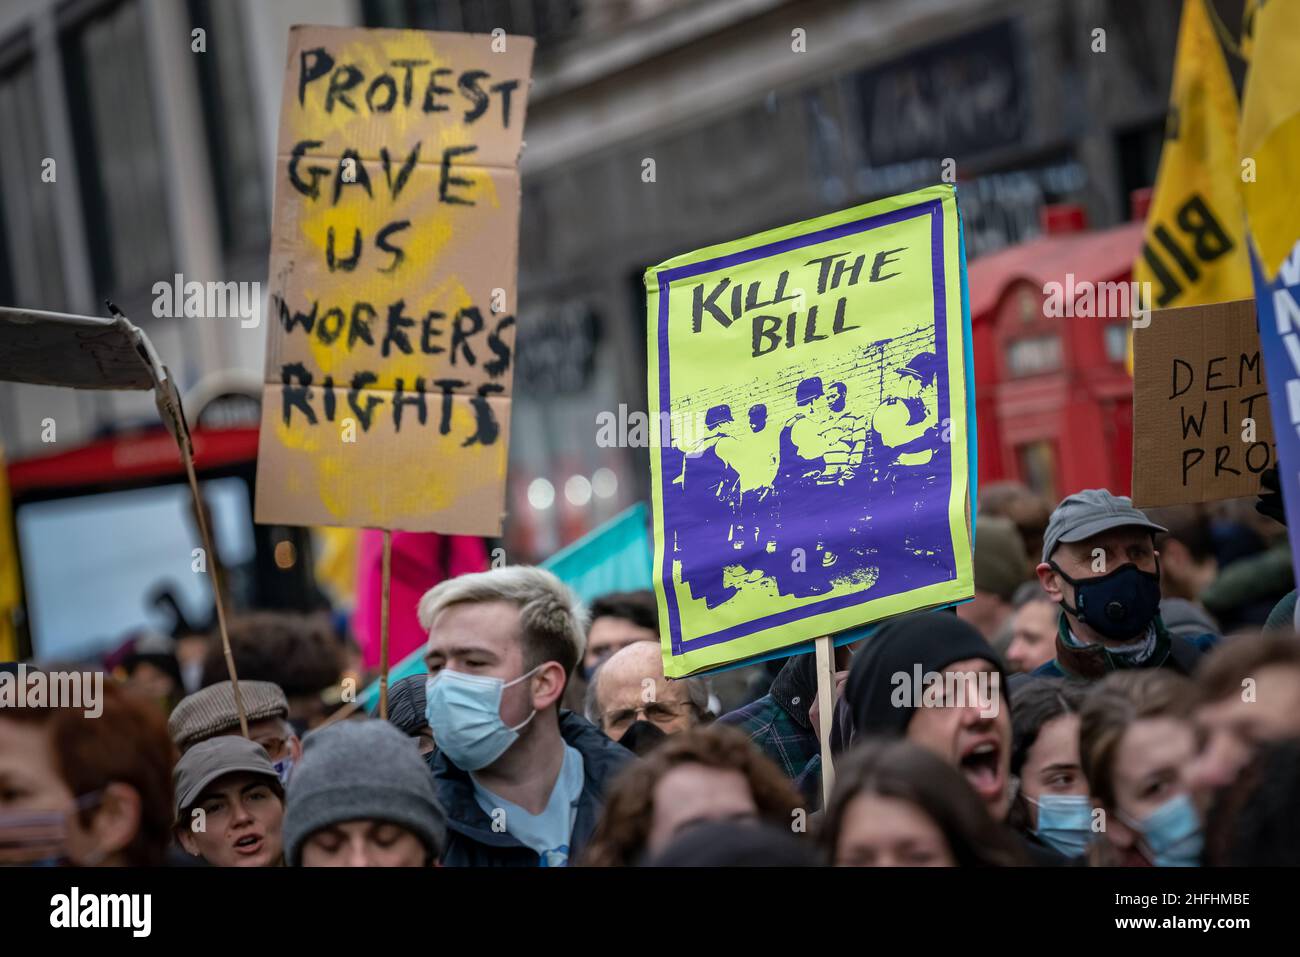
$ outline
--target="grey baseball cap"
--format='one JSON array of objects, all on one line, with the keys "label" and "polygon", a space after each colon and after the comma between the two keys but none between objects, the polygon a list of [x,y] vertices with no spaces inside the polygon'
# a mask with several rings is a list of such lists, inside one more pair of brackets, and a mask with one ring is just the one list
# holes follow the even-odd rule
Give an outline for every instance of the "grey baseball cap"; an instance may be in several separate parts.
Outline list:
[{"label": "grey baseball cap", "polygon": [[1047,563],[1060,543],[1071,543],[1081,541],[1106,530],[1119,527],[1136,527],[1146,529],[1153,533],[1162,533],[1168,530],[1149,520],[1143,512],[1135,507],[1129,497],[1114,495],[1103,489],[1088,489],[1066,497],[1056,508],[1050,518],[1044,537],[1042,561]]},{"label": "grey baseball cap", "polygon": [[219,778],[229,774],[244,772],[267,777],[277,791],[282,793],[278,774],[263,747],[255,742],[238,735],[223,735],[194,744],[177,762],[174,772],[175,812],[178,817],[197,802],[205,788]]}]

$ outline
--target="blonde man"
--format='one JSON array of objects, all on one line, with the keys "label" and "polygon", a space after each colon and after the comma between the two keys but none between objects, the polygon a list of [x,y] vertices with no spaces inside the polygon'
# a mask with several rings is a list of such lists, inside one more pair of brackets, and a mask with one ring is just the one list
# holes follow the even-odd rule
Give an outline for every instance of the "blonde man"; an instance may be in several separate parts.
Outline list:
[{"label": "blonde man", "polygon": [[581,717],[558,707],[568,678],[583,655],[587,613],[572,592],[550,572],[528,566],[511,566],[444,581],[427,592],[419,604],[420,623],[428,631],[426,713],[438,749],[431,761],[439,798],[448,815],[448,840],[442,862],[449,866],[563,866],[580,853],[591,834],[602,807],[607,782],[632,756]]}]

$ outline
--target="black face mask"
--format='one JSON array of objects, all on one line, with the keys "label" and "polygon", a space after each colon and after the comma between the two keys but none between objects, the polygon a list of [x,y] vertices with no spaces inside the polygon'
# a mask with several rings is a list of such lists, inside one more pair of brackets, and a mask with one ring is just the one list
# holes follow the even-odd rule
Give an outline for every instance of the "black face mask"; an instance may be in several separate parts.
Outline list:
[{"label": "black face mask", "polygon": [[1075,608],[1062,601],[1066,611],[1104,637],[1116,641],[1132,640],[1143,634],[1158,612],[1160,600],[1159,565],[1155,574],[1143,571],[1134,564],[1128,563],[1101,577],[1077,580],[1066,575],[1054,561],[1049,563],[1054,570],[1075,588]]},{"label": "black face mask", "polygon": [[630,725],[623,735],[618,739],[618,743],[639,756],[643,756],[662,742],[668,735],[655,725],[647,721],[639,720]]}]

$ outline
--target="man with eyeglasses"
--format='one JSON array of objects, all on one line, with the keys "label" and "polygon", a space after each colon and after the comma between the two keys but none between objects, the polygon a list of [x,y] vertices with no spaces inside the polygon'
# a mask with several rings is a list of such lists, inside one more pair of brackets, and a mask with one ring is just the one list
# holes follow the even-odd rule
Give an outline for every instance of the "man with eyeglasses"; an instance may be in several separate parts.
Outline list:
[{"label": "man with eyeglasses", "polygon": [[[272,763],[282,786],[287,786],[295,764],[301,759],[302,745],[288,719],[288,701],[282,689],[272,682],[247,680],[239,682],[249,729],[249,738],[264,748]],[[169,717],[168,730],[182,755],[198,743],[220,736],[241,734],[239,718],[231,682],[223,681],[209,686],[182,699]]]},{"label": "man with eyeglasses", "polygon": [[654,593],[648,589],[604,594],[596,598],[591,604],[585,651],[566,688],[561,707],[578,712],[584,712],[592,677],[597,668],[617,652],[638,641],[658,641],[658,612]]},{"label": "man with eyeglasses", "polygon": [[665,737],[688,729],[711,719],[708,684],[702,679],[687,679],[670,682],[665,677],[658,641],[638,641],[615,653],[596,670],[588,691],[586,709],[587,717],[608,736],[639,754],[644,753]]}]

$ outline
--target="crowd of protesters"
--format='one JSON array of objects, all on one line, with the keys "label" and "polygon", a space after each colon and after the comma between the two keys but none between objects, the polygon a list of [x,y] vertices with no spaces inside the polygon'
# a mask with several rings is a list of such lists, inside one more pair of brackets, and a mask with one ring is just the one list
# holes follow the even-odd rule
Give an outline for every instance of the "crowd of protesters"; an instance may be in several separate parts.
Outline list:
[{"label": "crowd of protesters", "polygon": [[1255,508],[1184,508],[1145,513],[1105,490],[1085,490],[1051,506],[1022,486],[982,488],[974,528],[974,599],[955,608],[903,615],[836,649],[831,747],[835,784],[824,803],[815,656],[805,652],[724,675],[669,681],[663,674],[655,600],[649,592],[606,595],[586,610],[554,575],[536,567],[512,566],[450,577],[424,592],[418,606],[427,674],[393,683],[385,719],[341,707],[348,654],[325,618],[266,611],[232,621],[231,642],[241,679],[235,692],[218,643],[202,659],[142,641],[114,665],[95,719],[72,707],[0,707],[0,862],[86,865],[337,866],[817,866],[1174,866],[1300,864],[1300,641],[1281,514],[1267,494]]}]

